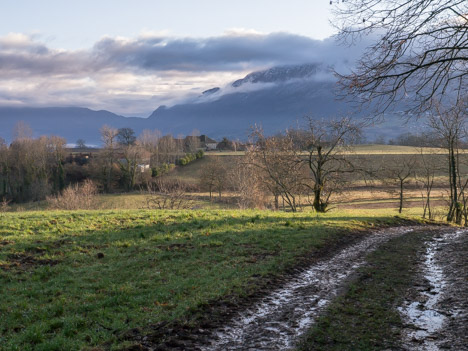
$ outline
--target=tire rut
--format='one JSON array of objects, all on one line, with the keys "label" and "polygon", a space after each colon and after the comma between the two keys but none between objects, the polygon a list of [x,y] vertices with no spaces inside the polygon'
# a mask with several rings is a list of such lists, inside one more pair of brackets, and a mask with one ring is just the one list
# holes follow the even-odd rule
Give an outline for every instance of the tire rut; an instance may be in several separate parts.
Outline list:
[{"label": "tire rut", "polygon": [[213,331],[208,339],[212,341],[198,348],[206,351],[219,350],[283,350],[293,348],[302,334],[309,329],[317,317],[344,286],[345,282],[358,268],[364,264],[366,255],[390,239],[404,234],[414,230],[414,227],[396,227],[378,231],[356,243],[344,249],[328,259],[317,262],[269,294],[252,307],[239,313],[227,324]]},{"label": "tire rut", "polygon": [[445,349],[468,350],[467,324],[467,290],[466,255],[468,250],[467,239],[468,231],[464,229],[457,229],[450,228],[441,231],[425,243],[426,247],[420,265],[419,275],[415,290],[415,298],[407,300],[403,306],[399,308],[403,318],[408,323],[403,332],[402,344],[405,350],[418,350],[436,351]]}]

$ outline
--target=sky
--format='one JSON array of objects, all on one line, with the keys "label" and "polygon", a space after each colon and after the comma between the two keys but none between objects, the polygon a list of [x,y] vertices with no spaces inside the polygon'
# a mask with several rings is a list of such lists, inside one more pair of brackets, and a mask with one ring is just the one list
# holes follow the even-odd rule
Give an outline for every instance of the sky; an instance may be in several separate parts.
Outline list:
[{"label": "sky", "polygon": [[[165,0],[86,0],[74,1],[52,0],[16,0],[2,2],[0,16],[0,106],[77,106],[102,109],[129,116],[147,116],[161,104],[170,105],[216,86],[222,86],[253,71],[274,66],[315,62],[327,62],[337,54],[335,41],[328,38],[335,32],[329,22],[331,6],[327,0],[296,0],[282,1],[260,0]],[[345,54],[344,49],[338,49],[341,55]]]}]

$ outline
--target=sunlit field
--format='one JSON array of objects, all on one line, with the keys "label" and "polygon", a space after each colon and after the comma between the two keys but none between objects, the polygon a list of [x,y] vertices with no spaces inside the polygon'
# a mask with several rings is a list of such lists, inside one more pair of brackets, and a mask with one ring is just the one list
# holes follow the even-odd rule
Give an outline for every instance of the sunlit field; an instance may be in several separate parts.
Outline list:
[{"label": "sunlit field", "polygon": [[384,210],[340,210],[321,215],[312,212],[290,213],[267,211],[234,211],[224,210],[186,211],[101,210],[97,211],[60,211],[9,213],[0,214],[0,283],[2,287],[2,298],[0,302],[1,350],[77,350],[105,343],[113,348],[125,344],[120,338],[122,333],[134,327],[150,325],[162,321],[194,318],[204,305],[229,294],[239,295],[248,294],[262,280],[257,277],[279,274],[295,264],[296,260],[304,255],[336,244],[345,237],[350,240],[362,230],[394,221],[395,212]]}]

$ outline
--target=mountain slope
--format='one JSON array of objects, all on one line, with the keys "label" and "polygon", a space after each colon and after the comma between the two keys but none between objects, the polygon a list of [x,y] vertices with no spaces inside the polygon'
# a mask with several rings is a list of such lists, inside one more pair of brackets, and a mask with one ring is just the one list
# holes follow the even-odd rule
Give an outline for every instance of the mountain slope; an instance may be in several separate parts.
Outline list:
[{"label": "mountain slope", "polygon": [[47,135],[58,135],[66,138],[68,142],[73,143],[80,138],[91,144],[98,144],[100,139],[99,130],[104,124],[108,124],[117,128],[130,126],[131,127],[138,127],[143,118],[129,118],[117,115],[108,111],[96,111],[85,108],[73,107],[30,108],[10,107],[0,107],[0,119],[2,127],[0,129],[0,137],[6,140],[11,140],[14,127],[18,121],[23,121],[29,125],[34,132],[34,136]]},{"label": "mountain slope", "polygon": [[[0,137],[11,141],[11,131],[18,121],[23,120],[31,126],[36,135],[51,134],[64,136],[71,144],[80,138],[91,144],[100,144],[99,130],[104,123],[117,128],[124,127],[132,127],[138,134],[144,129],[159,129],[165,134],[189,134],[195,129],[214,138],[224,137],[245,139],[253,125],[261,125],[267,134],[271,134],[289,127],[294,127],[303,122],[306,115],[315,118],[330,118],[349,114],[351,106],[342,101],[338,101],[334,94],[335,85],[334,80],[326,67],[310,64],[305,65],[276,67],[266,70],[252,73],[222,88],[218,87],[206,90],[197,98],[171,107],[160,106],[147,118],[129,118],[117,115],[107,111],[95,111],[84,108],[0,108]],[[376,126],[366,131],[366,135],[372,139],[379,135],[384,135],[389,138],[411,130],[411,125],[402,125],[402,121],[394,116],[390,116],[385,124]],[[370,116],[368,111],[361,111],[356,117],[361,118]]]},{"label": "mountain slope", "polygon": [[[154,111],[145,124],[153,128],[157,128],[165,132],[188,134],[194,129],[198,129],[204,133],[217,138],[224,137],[245,139],[253,124],[261,125],[266,133],[271,134],[289,127],[295,127],[299,124],[304,123],[304,117],[320,118],[330,118],[348,115],[353,108],[348,103],[337,99],[334,93],[336,86],[333,78],[326,67],[310,64],[305,65],[277,67],[249,74],[245,78],[237,80],[225,88],[208,90],[198,99],[185,104],[180,104],[169,108],[161,107]],[[372,139],[381,134],[388,138],[396,136],[415,127],[410,124],[402,126],[402,122],[398,115],[390,115],[386,123],[366,129],[365,135]],[[371,111],[362,111],[354,116],[358,118],[371,117]]]}]

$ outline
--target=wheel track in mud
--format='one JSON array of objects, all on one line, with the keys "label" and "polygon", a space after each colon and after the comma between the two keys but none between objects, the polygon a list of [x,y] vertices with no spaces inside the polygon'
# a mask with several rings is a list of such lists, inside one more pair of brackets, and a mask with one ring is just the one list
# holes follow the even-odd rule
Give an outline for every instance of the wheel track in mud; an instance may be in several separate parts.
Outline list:
[{"label": "wheel track in mud", "polygon": [[223,350],[283,350],[293,348],[302,334],[309,329],[315,320],[329,303],[339,292],[343,287],[347,278],[365,263],[365,256],[390,239],[404,234],[414,230],[414,227],[397,227],[380,230],[366,237],[360,241],[340,251],[330,258],[315,263],[263,298],[249,309],[240,312],[225,325],[211,332],[208,338],[212,342],[196,347],[204,351]]},{"label": "wheel track in mud", "polygon": [[420,263],[417,288],[413,287],[417,292],[416,297],[411,300],[407,300],[403,306],[399,307],[400,312],[407,324],[402,333],[402,342],[404,350],[423,351],[436,351],[445,349],[468,350],[467,324],[468,318],[466,296],[467,287],[466,264],[466,256],[467,248],[466,241],[467,229],[458,229],[450,228],[441,231],[436,235],[425,242],[425,250]]}]

